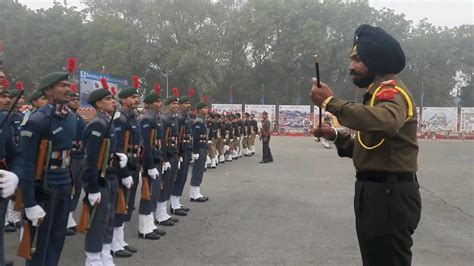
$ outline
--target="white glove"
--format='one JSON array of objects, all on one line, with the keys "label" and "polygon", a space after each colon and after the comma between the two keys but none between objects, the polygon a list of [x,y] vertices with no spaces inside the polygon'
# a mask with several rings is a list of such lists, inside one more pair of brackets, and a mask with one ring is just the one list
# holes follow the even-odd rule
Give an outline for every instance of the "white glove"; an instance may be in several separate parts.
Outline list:
[{"label": "white glove", "polygon": [[15,173],[3,170],[0,170],[0,189],[1,194],[0,196],[4,198],[7,198],[13,195],[18,184],[19,180],[16,174]]},{"label": "white glove", "polygon": [[199,154],[197,153],[194,154],[193,152],[192,157],[194,160],[198,160],[199,158]]},{"label": "white glove", "polygon": [[171,166],[169,162],[165,162],[162,167],[163,171],[164,172],[166,172],[169,168],[170,170]]},{"label": "white glove", "polygon": [[240,137],[237,137],[237,140],[240,140]]},{"label": "white glove", "polygon": [[150,178],[152,178],[154,181],[157,177],[158,175],[159,177],[159,173],[157,169],[155,168],[151,169],[148,169],[147,173]]},{"label": "white glove", "polygon": [[46,215],[45,211],[39,205],[35,205],[35,206],[27,208],[25,208],[25,213],[27,218],[31,221],[33,226],[35,226],[35,227],[39,225],[39,219],[41,219],[45,217]]},{"label": "white glove", "polygon": [[131,176],[129,176],[127,177],[122,179],[122,184],[128,189],[130,189],[133,184],[133,180]]},{"label": "white glove", "polygon": [[181,162],[182,161],[178,160],[178,169],[181,169]]},{"label": "white glove", "polygon": [[93,206],[97,203],[100,203],[101,197],[101,193],[99,192],[95,193],[89,193],[88,195],[88,199],[91,205],[92,206]]},{"label": "white glove", "polygon": [[212,144],[212,141],[210,140],[209,139],[208,144]]},{"label": "white glove", "polygon": [[224,145],[224,149],[225,151],[229,151],[230,147],[228,145]]},{"label": "white glove", "polygon": [[183,162],[183,158],[181,157],[179,157],[179,162]]},{"label": "white glove", "polygon": [[125,168],[127,165],[128,157],[123,153],[116,153],[116,154],[119,158],[119,162],[120,168]]}]

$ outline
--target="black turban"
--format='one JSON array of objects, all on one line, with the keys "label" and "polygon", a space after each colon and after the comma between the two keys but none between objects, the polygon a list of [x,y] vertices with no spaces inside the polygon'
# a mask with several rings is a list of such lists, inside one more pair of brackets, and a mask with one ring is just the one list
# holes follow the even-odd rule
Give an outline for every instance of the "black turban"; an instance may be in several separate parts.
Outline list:
[{"label": "black turban", "polygon": [[398,41],[382,29],[381,28],[363,24],[355,31],[354,42],[353,48],[355,46],[357,51],[357,55],[368,68],[369,70],[373,71],[379,75],[392,74],[397,74],[402,71],[405,66],[405,55]]}]

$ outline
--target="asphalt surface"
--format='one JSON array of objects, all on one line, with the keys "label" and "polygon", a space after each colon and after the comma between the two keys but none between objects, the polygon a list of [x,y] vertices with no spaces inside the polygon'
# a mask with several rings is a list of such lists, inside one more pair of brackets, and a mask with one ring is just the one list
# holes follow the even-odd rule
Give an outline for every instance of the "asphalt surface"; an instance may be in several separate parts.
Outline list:
[{"label": "asphalt surface", "polygon": [[[325,149],[311,138],[274,137],[271,146],[275,162],[271,164],[258,164],[261,154],[222,165],[206,172],[201,191],[211,199],[206,203],[193,203],[185,196],[181,202],[192,209],[187,217],[180,218],[180,222],[173,228],[164,228],[169,234],[157,241],[137,239],[137,214],[131,224],[126,225],[126,240],[140,251],[129,259],[115,259],[116,265],[361,265],[354,224],[353,199],[354,172],[351,160],[338,158],[334,150]],[[474,169],[473,165],[474,142],[464,141],[443,141],[421,140],[420,145],[419,170],[418,177],[420,182],[423,207],[421,222],[414,235],[413,265],[471,265],[474,260]],[[84,239],[82,234],[67,238],[60,265],[84,265],[85,256],[83,252]],[[8,233],[5,238],[7,258],[14,259],[16,265],[24,265],[16,256],[19,233]],[[188,195],[189,189],[187,185],[184,195]]]}]

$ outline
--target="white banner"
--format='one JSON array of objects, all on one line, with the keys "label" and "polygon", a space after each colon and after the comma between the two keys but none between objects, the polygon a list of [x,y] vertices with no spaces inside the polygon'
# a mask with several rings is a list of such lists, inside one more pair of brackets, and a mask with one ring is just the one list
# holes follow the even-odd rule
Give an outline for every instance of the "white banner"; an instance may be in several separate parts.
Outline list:
[{"label": "white banner", "polygon": [[457,107],[423,107],[422,118],[422,128],[425,128],[427,131],[439,133],[444,132],[457,132]]},{"label": "white banner", "polygon": [[212,104],[212,110],[213,112],[221,114],[226,113],[242,113],[242,105],[240,104]]},{"label": "white banner", "polygon": [[474,107],[465,107],[461,108],[461,131],[465,133],[474,133]]},{"label": "white banner", "polygon": [[307,134],[309,131],[312,119],[309,105],[279,105],[279,129],[280,133],[285,134]]},{"label": "white banner", "polygon": [[268,112],[268,117],[269,121],[273,124],[276,118],[276,106],[274,105],[252,105],[246,104],[244,108],[244,113],[254,114],[256,119],[258,122],[258,127],[261,128],[261,122],[262,118],[261,116],[264,111]]},{"label": "white banner", "polygon": [[107,74],[90,72],[80,71],[80,103],[81,107],[92,108],[87,102],[88,97],[91,92],[102,87],[100,80],[102,78],[106,78],[109,88],[116,87],[117,91],[128,86],[128,80],[126,79],[114,77]]}]

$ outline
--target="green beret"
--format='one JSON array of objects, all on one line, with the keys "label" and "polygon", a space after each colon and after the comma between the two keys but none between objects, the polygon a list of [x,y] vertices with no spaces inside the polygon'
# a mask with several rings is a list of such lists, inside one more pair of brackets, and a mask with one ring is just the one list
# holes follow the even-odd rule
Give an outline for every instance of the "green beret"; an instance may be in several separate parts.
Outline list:
[{"label": "green beret", "polygon": [[9,97],[10,91],[7,89],[0,89],[0,95],[3,95],[1,96],[5,95]]},{"label": "green beret", "polygon": [[180,97],[179,98],[179,103],[182,104],[186,102],[190,102],[191,101],[189,97],[187,96],[182,96]]},{"label": "green beret", "polygon": [[15,89],[11,90],[10,89],[9,97],[11,98],[15,98],[19,96],[20,92],[19,90]]},{"label": "green beret", "polygon": [[168,105],[175,101],[178,101],[179,103],[179,98],[173,95],[173,96],[168,97],[165,101],[165,103],[164,101],[165,105]]},{"label": "green beret", "polygon": [[199,110],[204,109],[202,108],[208,107],[208,104],[202,102],[198,104],[197,104],[196,108]]},{"label": "green beret", "polygon": [[154,92],[152,92],[145,96],[144,101],[145,104],[150,104],[158,100],[161,100],[161,96],[157,94],[157,93],[153,91]]},{"label": "green beret", "polygon": [[404,53],[398,41],[381,28],[363,24],[363,25],[359,26],[355,33],[353,46],[356,50],[358,56],[367,67],[370,70],[380,75],[393,74],[397,74],[403,70],[406,64]]},{"label": "green beret", "polygon": [[38,100],[40,97],[44,96],[44,95],[43,91],[39,90],[37,90],[33,92],[28,96],[28,101],[31,102]]},{"label": "green beret", "polygon": [[90,94],[88,98],[88,103],[92,105],[93,105],[98,101],[102,99],[107,96],[112,95],[108,90],[101,88],[99,89],[97,89],[90,93]]},{"label": "green beret", "polygon": [[119,94],[118,95],[119,98],[124,99],[122,98],[127,98],[135,94],[139,94],[137,90],[138,89],[136,89],[132,87],[131,87],[129,88],[128,88],[120,90]]},{"label": "green beret", "polygon": [[68,96],[70,96],[72,98],[79,98],[80,97],[78,93],[76,92],[72,92],[71,90],[68,94]]},{"label": "green beret", "polygon": [[55,73],[51,73],[41,78],[39,86],[39,90],[43,90],[61,81],[67,81],[69,78],[69,74],[66,72],[53,72]]}]

